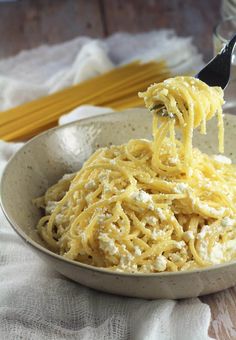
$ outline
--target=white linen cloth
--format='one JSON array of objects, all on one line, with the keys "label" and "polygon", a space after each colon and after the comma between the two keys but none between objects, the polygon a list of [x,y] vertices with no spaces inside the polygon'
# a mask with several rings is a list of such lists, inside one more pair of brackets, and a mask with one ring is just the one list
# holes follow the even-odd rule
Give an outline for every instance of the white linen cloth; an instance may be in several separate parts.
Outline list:
[{"label": "white linen cloth", "polygon": [[[91,340],[95,339],[174,340],[201,340],[210,339],[207,334],[210,321],[210,309],[197,298],[179,301],[169,300],[145,300],[114,296],[95,291],[70,281],[46,266],[30,249],[25,246],[9,225],[0,210],[0,340],[44,340],[77,339]],[[178,38],[172,31],[162,30],[132,36],[132,35],[120,33],[100,42],[85,37],[54,46],[43,46],[31,51],[25,51],[14,57],[0,61],[0,111],[59,89],[105,71],[118,64],[138,58],[144,60],[165,57],[172,69],[179,73],[198,70],[202,64],[202,60],[189,38]],[[76,108],[71,114],[61,118],[60,123],[110,111],[110,109],[87,107]],[[8,159],[22,144],[0,142],[0,171],[1,173]]]}]

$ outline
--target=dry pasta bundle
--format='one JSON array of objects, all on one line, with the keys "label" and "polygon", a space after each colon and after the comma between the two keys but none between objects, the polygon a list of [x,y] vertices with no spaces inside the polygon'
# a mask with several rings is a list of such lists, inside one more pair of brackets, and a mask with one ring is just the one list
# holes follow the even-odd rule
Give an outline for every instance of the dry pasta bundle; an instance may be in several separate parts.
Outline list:
[{"label": "dry pasta bundle", "polygon": [[55,93],[49,95],[0,113],[0,118],[1,122],[0,129],[0,138],[7,141],[27,139],[43,131],[56,125],[60,116],[69,112],[73,109],[81,105],[88,104],[110,107],[117,110],[143,105],[143,101],[137,97],[137,92],[145,89],[151,82],[158,81],[162,81],[170,76],[170,71],[164,61],[153,61],[141,64],[138,60],[129,64],[118,67],[106,73]]}]

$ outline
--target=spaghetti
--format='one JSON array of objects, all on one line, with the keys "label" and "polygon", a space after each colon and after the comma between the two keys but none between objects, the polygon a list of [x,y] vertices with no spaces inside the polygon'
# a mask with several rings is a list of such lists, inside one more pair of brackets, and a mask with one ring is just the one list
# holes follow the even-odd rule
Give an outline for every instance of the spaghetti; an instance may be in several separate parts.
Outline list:
[{"label": "spaghetti", "polygon": [[0,138],[7,141],[14,140],[24,140],[35,135],[40,132],[56,125],[60,117],[80,105],[89,104],[108,107],[120,110],[125,108],[136,107],[143,104],[142,99],[137,97],[137,92],[145,89],[153,80],[160,81],[170,77],[170,70],[164,61],[152,61],[145,63],[134,61],[134,62],[112,69],[108,72],[97,76],[93,78],[38,99],[28,102],[4,112],[0,112]]},{"label": "spaghetti", "polygon": [[[200,125],[201,133],[206,133],[206,121],[217,114],[218,118],[220,150],[223,150],[223,123],[222,114],[223,92],[218,88],[211,88],[202,82],[191,77],[177,77],[152,86],[144,93],[139,95],[144,98],[147,107],[154,113],[153,124],[153,141],[143,140],[130,140],[127,144],[98,149],[85,163],[81,170],[74,174],[66,175],[57,183],[48,189],[44,196],[35,200],[36,205],[45,209],[45,215],[40,220],[37,227],[42,238],[51,249],[67,258],[94,266],[106,268],[114,271],[151,273],[156,272],[189,270],[231,260],[236,256],[236,233],[235,229],[236,197],[236,182],[235,167],[225,155],[211,157],[192,147],[192,130]],[[181,139],[177,139],[175,132],[176,125],[181,130]]]}]

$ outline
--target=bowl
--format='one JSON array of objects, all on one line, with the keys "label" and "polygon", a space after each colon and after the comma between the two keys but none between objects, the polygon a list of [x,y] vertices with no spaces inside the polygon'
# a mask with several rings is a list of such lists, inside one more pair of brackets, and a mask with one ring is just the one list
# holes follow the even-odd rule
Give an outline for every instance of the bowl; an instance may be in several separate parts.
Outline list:
[{"label": "bowl", "polygon": [[[35,227],[41,213],[32,203],[32,199],[43,194],[47,188],[67,173],[73,172],[79,169],[96,148],[113,144],[122,144],[133,138],[151,138],[151,115],[145,109],[133,109],[121,112],[113,113],[82,120],[49,130],[26,143],[13,157],[7,165],[3,174],[1,185],[1,202],[4,213],[14,229],[32,250],[38,254],[46,264],[70,279],[97,290],[122,295],[149,299],[162,298],[169,298],[173,299],[194,297],[215,292],[236,285],[236,261],[206,268],[183,272],[169,272],[150,274],[133,274],[112,272],[106,269],[98,268],[66,259],[48,250],[38,235]],[[217,124],[213,120],[208,123],[208,136],[200,136],[196,133],[195,142],[202,150],[211,154],[217,153]],[[226,154],[235,160],[234,146],[236,139],[236,116],[226,115],[225,122],[226,138],[225,142]]]}]

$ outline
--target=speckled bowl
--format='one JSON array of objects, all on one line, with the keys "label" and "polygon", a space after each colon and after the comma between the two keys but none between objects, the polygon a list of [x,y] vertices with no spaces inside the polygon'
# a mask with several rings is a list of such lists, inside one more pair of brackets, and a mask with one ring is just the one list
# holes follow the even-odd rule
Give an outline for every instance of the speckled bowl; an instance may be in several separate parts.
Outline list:
[{"label": "speckled bowl", "polygon": [[[175,273],[137,274],[116,273],[68,260],[50,251],[46,248],[36,232],[35,226],[40,216],[40,212],[32,203],[32,199],[43,194],[47,188],[58,180],[64,174],[78,170],[86,160],[97,147],[123,143],[132,138],[151,138],[151,115],[144,110],[136,109],[127,111],[86,119],[60,127],[52,129],[34,138],[22,147],[9,162],[3,174],[1,185],[1,199],[2,207],[6,216],[14,229],[32,249],[50,266],[67,277],[84,285],[106,292],[123,295],[150,299],[157,298],[181,298],[194,297],[215,292],[227,288],[236,284],[236,262],[218,265],[206,269]],[[208,136],[196,136],[196,144],[204,151],[211,153],[217,153],[217,123],[213,121],[208,123]],[[236,155],[234,151],[236,138],[236,116],[226,115],[226,144],[226,155],[234,159]]]}]

